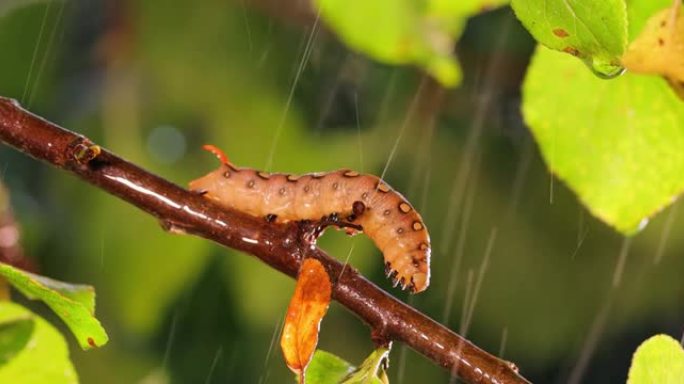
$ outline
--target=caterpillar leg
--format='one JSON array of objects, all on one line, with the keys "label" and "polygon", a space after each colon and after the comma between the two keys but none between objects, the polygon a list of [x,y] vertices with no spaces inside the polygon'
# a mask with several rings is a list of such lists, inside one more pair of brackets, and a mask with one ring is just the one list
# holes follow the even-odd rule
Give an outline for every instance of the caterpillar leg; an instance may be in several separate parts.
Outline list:
[{"label": "caterpillar leg", "polygon": [[329,227],[335,227],[339,229],[343,229],[348,233],[352,234],[363,231],[363,226],[349,222],[341,219],[339,213],[333,213],[329,215],[324,216],[319,220],[315,221],[309,220],[303,220],[299,222],[300,227],[303,233],[303,238],[309,243],[314,244],[316,241],[324,232]]},{"label": "caterpillar leg", "polygon": [[351,222],[353,220],[345,220],[341,219],[339,213],[332,213],[331,215],[325,216],[318,222],[319,226],[319,237],[324,231],[324,230],[331,226],[341,229],[345,230],[349,235],[364,231],[362,225],[355,224]]}]

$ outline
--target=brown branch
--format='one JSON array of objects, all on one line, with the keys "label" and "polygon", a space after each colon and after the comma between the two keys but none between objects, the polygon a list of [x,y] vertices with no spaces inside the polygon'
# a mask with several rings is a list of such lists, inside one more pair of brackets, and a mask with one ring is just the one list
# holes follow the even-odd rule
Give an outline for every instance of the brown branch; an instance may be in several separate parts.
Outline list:
[{"label": "brown branch", "polygon": [[315,257],[324,264],[334,283],[333,297],[366,322],[372,328],[374,336],[403,342],[441,366],[449,370],[468,383],[529,383],[518,374],[514,365],[489,354],[450,330],[391,296],[363,277],[353,268],[345,266],[319,249],[301,246],[299,225],[293,224],[285,225],[269,224],[264,220],[233,211],[220,208],[198,195],[177,186],[134,165],[99,147],[86,138],[57,126],[21,108],[16,101],[0,97],[0,140],[27,154],[74,173],[86,181],[134,205],[160,219],[165,229],[197,235],[235,249],[254,255],[267,264],[292,277],[296,276],[303,256]]}]

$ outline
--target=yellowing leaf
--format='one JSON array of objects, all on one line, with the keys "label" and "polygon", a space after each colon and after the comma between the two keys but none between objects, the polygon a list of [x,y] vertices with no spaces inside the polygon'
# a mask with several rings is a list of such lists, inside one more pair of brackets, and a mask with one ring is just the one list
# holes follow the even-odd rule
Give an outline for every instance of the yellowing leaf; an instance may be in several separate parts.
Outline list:
[{"label": "yellowing leaf", "polygon": [[665,77],[682,98],[684,98],[684,14],[679,3],[676,8],[665,8],[650,18],[640,35],[632,42],[622,59],[623,66],[634,73],[657,74]]},{"label": "yellowing leaf", "polygon": [[304,383],[304,372],[312,357],[318,341],[318,335],[321,321],[327,311],[331,298],[331,283],[328,275],[322,264],[317,259],[305,259],[301,266],[294,294],[289,305],[281,338],[281,346],[287,366],[300,377],[300,382]]}]

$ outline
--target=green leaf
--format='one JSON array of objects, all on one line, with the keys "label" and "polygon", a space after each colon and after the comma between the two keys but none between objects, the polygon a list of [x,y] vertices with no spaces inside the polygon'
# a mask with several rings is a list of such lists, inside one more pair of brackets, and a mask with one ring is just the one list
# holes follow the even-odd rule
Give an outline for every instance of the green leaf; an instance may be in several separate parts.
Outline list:
[{"label": "green leaf", "polygon": [[640,345],[634,354],[628,377],[628,384],[680,384],[684,375],[684,350],[679,342],[667,335],[662,334],[651,337]]},{"label": "green leaf", "polygon": [[378,348],[369,355],[364,361],[359,368],[356,368],[348,362],[333,354],[322,350],[316,350],[312,360],[306,370],[306,382],[310,384],[381,384],[386,383],[379,378],[379,375],[384,377],[384,371],[381,366],[384,360],[388,359],[389,349],[385,348]]},{"label": "green leaf", "polygon": [[611,78],[620,74],[623,70],[620,64],[620,58],[627,45],[627,12],[624,0],[513,0],[511,4],[517,16],[538,42],[552,49],[565,52],[580,57],[600,77]]},{"label": "green leaf", "polygon": [[306,370],[306,382],[310,384],[338,384],[356,368],[346,361],[331,353],[321,350],[316,350],[312,360]]},{"label": "green leaf", "polygon": [[[69,359],[68,349],[65,341],[61,334],[46,321],[19,305],[9,302],[0,302],[0,348],[0,355],[6,360],[4,364],[0,365],[0,383],[42,384],[46,383],[55,384],[73,384],[78,383],[77,375]],[[8,340],[15,340],[9,343],[10,348],[6,349]],[[16,324],[13,326],[5,327],[9,324]]]},{"label": "green leaf", "polygon": [[500,0],[487,1],[479,0],[460,1],[432,0],[423,3],[412,0],[378,0],[374,1],[354,0],[315,0],[316,4],[319,8],[321,17],[340,37],[349,46],[382,62],[393,64],[414,64],[420,66],[446,86],[454,86],[461,82],[461,73],[460,68],[452,53],[455,42],[460,37],[467,18],[490,6],[497,6],[508,2]]},{"label": "green leaf", "polygon": [[342,382],[342,384],[383,384],[383,380],[380,380],[379,375],[384,377],[384,370],[382,367],[383,362],[389,358],[389,349],[387,348],[381,347],[372,352],[364,361],[358,369]]},{"label": "green leaf", "polygon": [[684,109],[679,99],[661,78],[628,74],[610,82],[597,79],[582,68],[579,63],[553,51],[540,47],[535,54],[524,85],[523,114],[533,133],[550,170],[571,187],[592,213],[625,234],[633,234],[644,224],[646,219],[671,203],[684,188]]},{"label": "green leaf", "polygon": [[[95,307],[95,295],[94,288],[88,285],[72,284],[59,281],[42,276],[23,271],[18,269],[13,269],[17,272],[20,272],[38,284],[44,287],[57,292],[65,297],[78,303],[87,308],[90,313],[94,315]],[[26,289],[26,287],[20,285],[14,286],[30,299],[34,300],[41,299],[41,297],[35,294],[35,290]],[[0,270],[2,269],[0,265]]]},{"label": "green leaf", "polygon": [[29,273],[0,262],[0,275],[6,278],[9,283],[29,298],[43,301],[65,322],[77,339],[80,345],[84,349],[101,346],[107,343],[108,337],[105,331],[99,322],[94,316],[94,291],[92,287],[83,285],[72,285]]},{"label": "green leaf", "polygon": [[30,316],[11,316],[7,313],[0,313],[0,367],[9,361],[25,348],[30,339],[35,327],[35,323]]}]

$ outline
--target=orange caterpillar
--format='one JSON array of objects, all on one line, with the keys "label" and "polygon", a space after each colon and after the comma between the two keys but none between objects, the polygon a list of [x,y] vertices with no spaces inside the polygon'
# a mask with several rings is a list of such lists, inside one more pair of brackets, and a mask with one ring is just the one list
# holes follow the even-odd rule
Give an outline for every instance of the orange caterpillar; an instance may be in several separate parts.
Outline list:
[{"label": "orange caterpillar", "polygon": [[257,217],[262,217],[271,222],[282,222],[307,220],[332,222],[340,227],[355,228],[367,234],[384,254],[385,270],[393,282],[416,293],[424,290],[429,286],[431,249],[429,235],[421,217],[404,197],[376,176],[363,174],[349,170],[341,170],[324,173],[315,173],[298,176],[278,173],[268,173],[246,168],[235,167],[222,152],[213,146],[205,145],[205,149],[215,154],[223,164],[220,168],[189,183],[190,188],[223,206],[235,209]]}]

